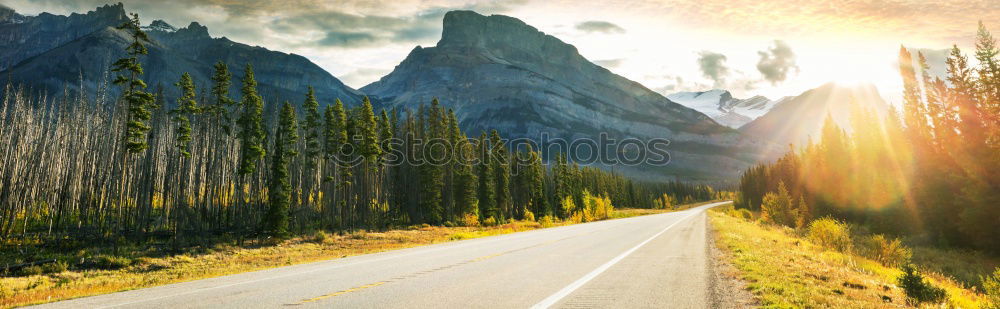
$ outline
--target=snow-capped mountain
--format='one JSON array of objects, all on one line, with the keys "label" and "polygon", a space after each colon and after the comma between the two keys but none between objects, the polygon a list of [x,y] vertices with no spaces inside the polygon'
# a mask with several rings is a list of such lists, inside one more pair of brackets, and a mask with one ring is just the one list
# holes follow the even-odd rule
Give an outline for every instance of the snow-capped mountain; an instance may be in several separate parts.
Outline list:
[{"label": "snow-capped mountain", "polygon": [[765,114],[782,100],[773,101],[763,96],[756,96],[746,99],[734,99],[729,91],[717,89],[707,91],[697,92],[680,92],[666,96],[670,100],[696,110],[705,114],[720,124],[733,128],[738,128]]}]

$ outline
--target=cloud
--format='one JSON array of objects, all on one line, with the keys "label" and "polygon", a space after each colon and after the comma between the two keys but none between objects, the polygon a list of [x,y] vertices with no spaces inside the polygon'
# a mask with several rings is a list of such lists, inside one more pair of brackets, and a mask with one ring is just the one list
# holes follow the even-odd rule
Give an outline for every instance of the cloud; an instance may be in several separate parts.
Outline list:
[{"label": "cloud", "polygon": [[354,85],[363,85],[379,79],[379,78],[388,74],[392,70],[389,69],[362,67],[339,77],[345,84]]},{"label": "cloud", "polygon": [[625,29],[617,25],[610,22],[604,21],[584,21],[586,22],[578,23],[575,27],[576,29],[584,32],[591,33],[618,34],[625,33]]},{"label": "cloud", "polygon": [[725,64],[727,57],[722,54],[709,51],[703,51],[699,53],[699,57],[697,61],[702,74],[707,78],[712,79],[717,87],[722,85],[725,83],[725,79],[729,74],[729,69]]},{"label": "cloud", "polygon": [[334,46],[355,47],[359,47],[373,43],[376,41],[375,36],[369,33],[364,33],[329,31],[324,38],[317,41],[318,44],[322,46]]},{"label": "cloud", "polygon": [[763,75],[764,79],[775,85],[786,80],[789,72],[793,69],[797,71],[798,67],[796,64],[795,55],[790,46],[784,42],[776,39],[773,46],[764,51],[758,51],[760,58],[756,66],[759,72]]},{"label": "cloud", "polygon": [[614,68],[620,66],[624,59],[619,58],[617,59],[616,59],[595,60],[594,63],[606,68]]}]

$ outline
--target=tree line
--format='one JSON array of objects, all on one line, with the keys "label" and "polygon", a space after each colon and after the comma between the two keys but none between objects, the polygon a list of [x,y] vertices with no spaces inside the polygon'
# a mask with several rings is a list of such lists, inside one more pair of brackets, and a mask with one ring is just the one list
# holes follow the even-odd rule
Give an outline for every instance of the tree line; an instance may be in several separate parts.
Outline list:
[{"label": "tree line", "polygon": [[247,63],[240,78],[238,100],[229,93],[234,82],[229,67],[221,61],[214,66],[209,90],[196,89],[196,82],[185,72],[174,85],[181,95],[173,102],[166,102],[162,85],[151,92],[143,80],[142,58],[149,42],[135,14],[118,29],[131,35],[125,57],[112,64],[112,85],[100,86],[95,94],[64,92],[62,96],[33,95],[23,87],[6,86],[0,114],[0,239],[43,238],[103,239],[163,237],[177,240],[224,234],[239,237],[283,237],[315,230],[383,229],[414,224],[493,224],[522,219],[582,220],[607,218],[612,205],[640,208],[666,207],[674,202],[697,202],[719,197],[710,186],[681,183],[644,183],[591,167],[582,167],[561,155],[547,168],[538,150],[509,148],[496,130],[470,138],[460,128],[454,112],[433,101],[415,111],[376,110],[367,98],[351,107],[338,100],[322,108],[310,86],[300,104],[267,102],[259,95],[252,65]]},{"label": "tree line", "polygon": [[852,114],[849,133],[827,117],[818,142],[790,152],[776,162],[752,167],[742,175],[736,203],[738,207],[753,209],[776,205],[769,210],[774,216],[794,219],[784,220],[789,225],[826,215],[859,223],[878,232],[912,236],[938,245],[965,247],[1000,252],[1000,238],[996,235],[1000,222],[1000,61],[996,58],[1000,51],[993,37],[980,22],[974,56],[978,65],[973,65],[957,46],[953,46],[947,59],[947,76],[943,79],[931,76],[926,59],[922,53],[917,53],[916,62],[908,50],[901,48],[899,62],[904,87],[902,113],[891,107],[882,120],[875,111],[856,107]]}]

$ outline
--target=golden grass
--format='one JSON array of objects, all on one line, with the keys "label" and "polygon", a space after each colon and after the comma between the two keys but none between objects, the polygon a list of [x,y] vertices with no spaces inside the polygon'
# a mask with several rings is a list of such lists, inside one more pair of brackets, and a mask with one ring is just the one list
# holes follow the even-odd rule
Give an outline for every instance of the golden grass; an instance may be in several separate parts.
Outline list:
[{"label": "golden grass", "polygon": [[[859,256],[828,250],[816,245],[801,237],[792,229],[768,225],[731,216],[723,209],[717,208],[709,212],[717,243],[726,254],[748,284],[748,288],[764,308],[811,308],[822,307],[845,308],[879,308],[912,307],[906,301],[905,293],[896,284],[896,279],[902,272],[898,268],[888,267]],[[949,296],[946,304],[923,304],[923,306],[944,306],[958,308],[977,308],[985,301],[983,296],[942,275],[932,273],[925,274],[929,282],[946,290]]]},{"label": "golden grass", "polygon": [[[277,267],[393,250],[450,241],[498,235],[543,228],[542,224],[532,221],[518,221],[502,225],[475,227],[449,227],[427,226],[404,230],[393,230],[382,232],[358,232],[342,235],[321,233],[290,239],[271,246],[257,247],[242,247],[229,244],[216,245],[200,253],[189,253],[164,257],[139,257],[132,266],[116,270],[93,270],[67,271],[55,274],[20,277],[0,277],[0,308],[5,308],[35,304],[194,280]],[[668,212],[668,210],[616,209],[611,218],[621,218]],[[560,226],[574,224],[568,221],[553,222],[550,226]]]}]

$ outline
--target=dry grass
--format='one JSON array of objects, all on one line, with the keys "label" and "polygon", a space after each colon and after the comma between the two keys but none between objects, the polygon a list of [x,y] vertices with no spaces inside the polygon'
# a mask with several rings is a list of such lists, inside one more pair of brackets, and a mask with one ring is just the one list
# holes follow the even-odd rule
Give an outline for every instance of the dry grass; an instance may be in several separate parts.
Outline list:
[{"label": "dry grass", "polygon": [[[237,246],[230,244],[222,244],[189,253],[159,257],[138,257],[132,265],[118,270],[72,270],[54,274],[19,277],[0,277],[0,309],[141,288],[284,266],[452,241],[498,235],[543,228],[542,224],[532,221],[517,221],[503,225],[474,227],[447,227],[427,226],[381,232],[358,232],[342,235],[322,233],[290,239],[276,244],[265,246]],[[611,217],[621,218],[668,212],[663,210],[627,209],[616,209]],[[551,226],[573,225],[573,222],[553,222]]]},{"label": "dry grass", "polygon": [[[896,279],[902,272],[897,268],[885,266],[871,260],[850,254],[827,250],[801,237],[792,229],[767,225],[732,216],[722,209],[709,211],[712,224],[716,231],[716,242],[726,254],[748,284],[748,288],[763,307],[776,308],[810,308],[821,307],[844,308],[884,308],[909,307],[904,293],[896,284]],[[924,306],[943,306],[959,308],[977,308],[984,300],[983,296],[963,287],[955,281],[940,275],[932,273],[927,276],[933,285],[947,289],[948,299],[946,304],[924,304]]]}]

